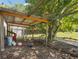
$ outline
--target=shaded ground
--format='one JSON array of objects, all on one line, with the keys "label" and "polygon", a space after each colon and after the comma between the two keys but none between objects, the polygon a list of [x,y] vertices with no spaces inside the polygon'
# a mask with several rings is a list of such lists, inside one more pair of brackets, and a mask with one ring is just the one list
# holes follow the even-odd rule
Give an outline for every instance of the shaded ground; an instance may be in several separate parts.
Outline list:
[{"label": "shaded ground", "polygon": [[75,46],[79,47],[78,46],[78,40],[74,41],[72,38],[72,40],[68,38],[59,38],[59,37],[55,39],[58,41],[62,42]]},{"label": "shaded ground", "polygon": [[[52,44],[53,48],[47,47],[40,45],[42,46],[38,45],[39,46],[33,45],[33,47],[28,47],[27,45],[23,46],[9,47],[7,47],[5,51],[1,53],[1,59],[76,59],[78,58],[74,56],[64,52],[61,52],[60,49],[61,48],[62,48],[63,45],[60,43],[56,44],[58,47],[61,47],[59,49],[54,49],[54,44],[53,46]],[[58,44],[60,44],[62,45],[58,46]],[[34,43],[35,43],[35,42],[34,41]],[[66,46],[67,46],[67,45],[66,44]],[[55,45],[55,47],[56,47],[56,46]],[[67,51],[67,50],[66,49],[66,51]]]}]

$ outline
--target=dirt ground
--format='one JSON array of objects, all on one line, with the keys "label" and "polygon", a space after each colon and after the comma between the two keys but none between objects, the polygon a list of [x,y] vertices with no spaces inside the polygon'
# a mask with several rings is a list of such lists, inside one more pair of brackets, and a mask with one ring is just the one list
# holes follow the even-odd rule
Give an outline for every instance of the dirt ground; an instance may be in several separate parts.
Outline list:
[{"label": "dirt ground", "polygon": [[6,47],[6,50],[5,51],[0,53],[1,57],[0,59],[79,59],[76,57],[74,57],[69,54],[61,52],[58,50],[52,49],[48,47],[44,46],[34,46],[33,44],[33,47],[29,47],[26,45],[22,46],[18,46],[12,47]]}]

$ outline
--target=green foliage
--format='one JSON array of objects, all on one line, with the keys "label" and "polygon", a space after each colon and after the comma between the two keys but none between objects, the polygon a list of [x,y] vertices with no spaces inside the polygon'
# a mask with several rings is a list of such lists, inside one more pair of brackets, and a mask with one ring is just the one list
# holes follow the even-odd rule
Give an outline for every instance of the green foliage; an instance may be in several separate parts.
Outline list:
[{"label": "green foliage", "polygon": [[[32,6],[31,11],[30,13],[33,12],[32,14],[37,15],[37,16],[41,16],[47,18],[47,19],[50,19],[50,22],[52,22],[53,23],[53,20],[59,20],[59,22],[61,22],[62,23],[60,27],[59,30],[61,30],[61,31],[77,31],[77,27],[78,25],[77,25],[78,23],[77,23],[78,22],[77,11],[78,10],[78,5],[77,4],[78,4],[78,1],[77,0],[44,0],[44,1],[40,0],[41,3],[38,2],[39,0],[32,0],[32,2],[30,0],[29,3],[32,3],[34,5]],[[72,14],[76,13],[75,15],[71,15]],[[37,7],[36,9],[35,7]],[[35,12],[33,10],[35,10]],[[34,2],[35,1],[35,2]],[[35,9],[34,8],[35,8]],[[69,16],[70,15],[70,16]],[[67,17],[68,16],[68,17]],[[41,28],[41,27],[40,27]]]},{"label": "green foliage", "polygon": [[46,33],[46,24],[45,23],[41,23],[34,26],[38,29],[36,30],[38,30],[43,33]]},{"label": "green foliage", "polygon": [[72,0],[63,0],[63,2],[64,6],[68,5]]},{"label": "green foliage", "polygon": [[[20,12],[27,12],[27,7],[22,4],[16,3],[18,4],[15,4],[12,8]],[[26,11],[25,9],[26,7]]]},{"label": "green foliage", "polygon": [[[61,16],[64,16],[65,14],[70,14],[72,11],[77,11],[77,0],[75,1],[74,0],[44,0],[44,1],[40,0],[41,3],[38,2],[39,0],[32,0],[37,2],[37,4],[30,1],[30,3],[32,3],[33,5],[32,7],[34,7],[34,8],[31,8],[31,12],[30,13],[33,12],[33,14],[38,15],[40,16],[41,15],[42,17],[45,17],[46,16],[47,18],[51,18],[51,19],[59,19],[59,18],[63,18]],[[36,9],[35,7],[37,7]],[[47,15],[46,13],[48,13]],[[36,10],[34,11],[34,10]],[[42,2],[41,1],[42,1]],[[34,8],[35,8],[35,9]]]},{"label": "green foliage", "polygon": [[[20,4],[18,3],[13,6],[12,7],[12,8],[22,12],[27,13],[29,12],[29,14],[43,17],[51,20],[49,21],[53,23],[53,20],[59,20],[59,22],[63,23],[61,24],[59,30],[64,31],[77,31],[77,28],[78,24],[77,26],[78,22],[78,15],[77,14],[73,15],[70,15],[76,13],[75,11],[79,10],[78,9],[77,1],[78,2],[77,0],[28,0],[28,4],[29,3],[32,5],[30,6],[26,6],[22,4]],[[35,27],[39,29],[39,31],[46,32],[44,31],[47,29],[43,28],[47,26],[43,24],[37,24]],[[30,26],[28,29],[32,29]],[[69,17],[66,17],[67,16]]]},{"label": "green foliage", "polygon": [[9,8],[11,6],[5,5],[0,5],[0,8]]},{"label": "green foliage", "polygon": [[78,14],[75,14],[67,17],[65,17],[60,21],[61,23],[61,24],[59,28],[59,31],[78,31]]},{"label": "green foliage", "polygon": [[33,25],[35,26],[30,26],[26,28],[29,30],[33,30],[34,28],[40,32],[41,33],[46,33],[46,24],[44,23],[40,23],[38,24]]}]

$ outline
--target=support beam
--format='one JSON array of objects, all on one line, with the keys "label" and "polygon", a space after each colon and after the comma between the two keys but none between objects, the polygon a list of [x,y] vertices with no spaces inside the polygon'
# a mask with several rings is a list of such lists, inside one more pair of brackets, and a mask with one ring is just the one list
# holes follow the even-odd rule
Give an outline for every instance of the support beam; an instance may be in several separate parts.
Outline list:
[{"label": "support beam", "polygon": [[27,28],[25,27],[29,27],[30,26],[21,25],[13,24],[9,24],[9,26],[14,26],[23,27]]},{"label": "support beam", "polygon": [[27,24],[18,23],[8,22],[8,24],[13,24],[17,26],[18,25],[30,26],[32,24],[25,23]]},{"label": "support beam", "polygon": [[1,51],[4,51],[4,20],[2,16],[0,14],[0,47]]},{"label": "support beam", "polygon": [[43,18],[35,17],[33,16],[29,16],[21,12],[18,12],[10,9],[4,8],[0,8],[0,14],[2,15],[13,16],[26,19],[33,20],[40,22],[48,22],[48,20]]}]

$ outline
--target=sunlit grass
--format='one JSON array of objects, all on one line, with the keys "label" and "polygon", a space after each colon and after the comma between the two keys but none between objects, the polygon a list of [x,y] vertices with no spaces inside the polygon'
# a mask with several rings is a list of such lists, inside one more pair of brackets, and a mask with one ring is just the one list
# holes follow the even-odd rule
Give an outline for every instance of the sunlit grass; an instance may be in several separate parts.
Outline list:
[{"label": "sunlit grass", "polygon": [[56,37],[65,37],[74,39],[78,39],[78,33],[76,32],[58,32],[56,35]]},{"label": "sunlit grass", "polygon": [[[56,37],[69,38],[76,40],[78,39],[78,33],[76,32],[57,32]],[[47,36],[44,34],[33,34],[33,38],[45,38]],[[32,38],[32,34],[28,35],[25,35],[25,37],[31,39]],[[20,37],[19,36],[19,38],[20,38]]]}]

